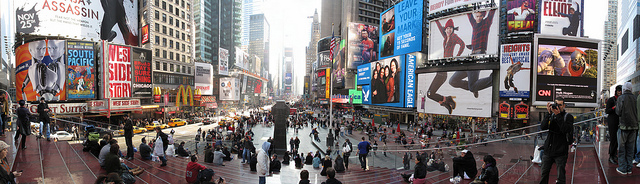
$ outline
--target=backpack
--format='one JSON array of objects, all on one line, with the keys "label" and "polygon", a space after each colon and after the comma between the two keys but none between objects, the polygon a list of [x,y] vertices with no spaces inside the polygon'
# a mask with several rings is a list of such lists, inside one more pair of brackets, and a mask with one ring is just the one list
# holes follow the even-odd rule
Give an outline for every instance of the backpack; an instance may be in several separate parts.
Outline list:
[{"label": "backpack", "polygon": [[215,173],[212,169],[208,168],[207,168],[200,171],[197,176],[198,181],[202,182],[203,181],[207,181],[211,179],[215,174]]},{"label": "backpack", "polygon": [[[571,131],[569,131],[566,135],[567,143],[570,145],[574,143],[572,142],[576,141],[574,139],[573,132],[574,130],[573,125],[572,123],[571,128],[572,126]],[[569,115],[569,113],[565,113],[564,118],[564,122],[568,121],[567,120],[567,116]]]}]

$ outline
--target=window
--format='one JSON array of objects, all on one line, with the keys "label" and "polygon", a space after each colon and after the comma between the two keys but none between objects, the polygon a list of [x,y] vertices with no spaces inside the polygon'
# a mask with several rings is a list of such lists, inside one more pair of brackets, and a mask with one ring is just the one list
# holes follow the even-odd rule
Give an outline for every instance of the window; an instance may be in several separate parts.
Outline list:
[{"label": "window", "polygon": [[[156,57],[160,57],[160,53],[159,49],[155,49],[155,55]],[[159,65],[156,61],[157,64],[156,64],[158,68],[157,70],[159,70]]]},{"label": "window", "polygon": [[[187,69],[188,74],[191,74],[191,67],[188,67],[188,71]],[[184,55],[183,58],[184,60]]]},{"label": "window", "polygon": [[190,15],[188,13],[187,16],[186,20],[190,21],[188,20],[190,20]]},{"label": "window", "polygon": [[175,22],[176,22],[175,26],[179,28],[180,23],[179,19],[176,18]]},{"label": "window", "polygon": [[182,66],[182,72],[185,73],[186,73],[186,66]]},{"label": "window", "polygon": [[155,19],[158,20],[160,19],[159,13],[160,12],[156,10],[154,14],[155,14]]},{"label": "window", "polygon": [[183,11],[181,11],[181,16],[184,20],[185,16],[185,12]]},{"label": "window", "polygon": [[173,25],[173,17],[169,17],[169,24],[172,25]]},{"label": "window", "polygon": [[189,12],[190,8],[190,3],[187,3],[187,9]]},{"label": "window", "polygon": [[169,5],[169,12],[172,13],[173,13],[173,5]]},{"label": "window", "polygon": [[178,29],[175,30],[176,34],[175,33],[176,38],[180,39],[178,38],[180,38],[180,33]]},{"label": "window", "polygon": [[154,25],[155,29],[155,31],[158,32],[160,32],[160,27],[158,23],[155,23],[155,27]]},{"label": "window", "polygon": [[185,33],[182,33],[182,40],[185,40]]},{"label": "window", "polygon": [[166,38],[162,38],[163,42],[162,40],[163,43],[162,43],[165,48],[167,45],[167,39]]},{"label": "window", "polygon": [[180,50],[180,43],[176,42],[176,50]]},{"label": "window", "polygon": [[173,52],[169,52],[169,59],[173,60],[174,58]]},{"label": "window", "polygon": [[179,16],[179,10],[176,6],[175,11],[176,16]]},{"label": "window", "polygon": [[183,31],[185,28],[185,24],[186,23],[182,22],[182,27]]},{"label": "window", "polygon": [[[163,63],[163,70],[166,71],[167,71],[167,63]],[[166,54],[166,51],[165,52]]]},{"label": "window", "polygon": [[181,61],[180,58],[180,53],[176,52],[176,59],[177,61]]},{"label": "window", "polygon": [[160,44],[160,40],[159,36],[155,36],[155,44],[158,45]]},{"label": "window", "polygon": [[[183,62],[186,62],[185,55],[182,55],[182,58]],[[192,70],[190,68],[189,66],[189,70]]]},{"label": "window", "polygon": [[176,72],[180,72],[180,66],[178,65],[176,65]]},{"label": "window", "polygon": [[166,15],[164,12],[162,15],[162,21],[165,22],[166,22]]},{"label": "window", "polygon": [[181,1],[181,5],[184,9],[185,5],[185,1],[183,0]]},{"label": "window", "polygon": [[169,40],[169,48],[173,48],[173,40]]},{"label": "window", "polygon": [[174,65],[172,64],[170,64],[170,71],[173,72],[174,70]]},{"label": "window", "polygon": [[174,33],[172,28],[169,28],[169,35],[172,36],[173,36],[173,32]]},{"label": "window", "polygon": [[166,34],[166,26],[162,26],[162,33],[165,34]]},{"label": "window", "polygon": [[[165,50],[163,50],[163,58],[165,58],[166,60],[167,56],[167,51]],[[166,71],[166,65],[164,70]]]},{"label": "window", "polygon": [[[160,62],[156,62],[156,70],[160,70]],[[159,53],[158,49],[156,49],[157,53],[158,53]],[[158,54],[158,55],[159,55],[160,54]]]},{"label": "window", "polygon": [[160,0],[155,0],[155,6],[160,6],[159,1]]},{"label": "window", "polygon": [[164,0],[162,3],[162,9],[166,10],[166,3]]},{"label": "window", "polygon": [[[185,49],[185,44],[182,44],[182,50],[184,53]],[[189,46],[189,48],[190,48],[190,47]]]}]

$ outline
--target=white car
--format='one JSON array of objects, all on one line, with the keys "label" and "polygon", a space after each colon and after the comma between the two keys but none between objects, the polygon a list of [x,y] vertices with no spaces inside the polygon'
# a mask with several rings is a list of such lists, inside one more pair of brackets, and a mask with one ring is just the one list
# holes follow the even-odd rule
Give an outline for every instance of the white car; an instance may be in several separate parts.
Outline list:
[{"label": "white car", "polygon": [[71,134],[65,131],[59,131],[51,135],[51,138],[55,140],[56,138],[59,141],[64,141],[75,140],[75,137]]}]

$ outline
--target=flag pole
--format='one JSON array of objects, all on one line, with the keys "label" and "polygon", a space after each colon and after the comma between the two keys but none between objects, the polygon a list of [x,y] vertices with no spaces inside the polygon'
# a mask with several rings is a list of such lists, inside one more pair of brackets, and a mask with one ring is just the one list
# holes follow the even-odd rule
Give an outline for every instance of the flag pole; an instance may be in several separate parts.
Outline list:
[{"label": "flag pole", "polygon": [[[333,121],[333,110],[332,112],[333,107],[332,98],[333,84],[333,80],[334,76],[330,74],[333,73],[334,72],[333,69],[333,65],[334,59],[333,54],[333,50],[329,51],[332,53],[330,57],[331,57],[330,69],[330,73],[329,72],[330,78],[330,93],[328,101],[329,99],[330,110],[329,125],[332,125]],[[334,25],[332,22],[332,36],[331,41],[333,42],[335,38],[334,35]],[[331,47],[330,47],[330,49],[335,49]]]}]

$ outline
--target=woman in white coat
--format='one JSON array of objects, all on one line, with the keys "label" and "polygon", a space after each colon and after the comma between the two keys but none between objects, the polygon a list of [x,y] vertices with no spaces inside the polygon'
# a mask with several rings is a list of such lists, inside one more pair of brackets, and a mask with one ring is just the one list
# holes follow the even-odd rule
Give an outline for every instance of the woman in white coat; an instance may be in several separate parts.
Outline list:
[{"label": "woman in white coat", "polygon": [[259,184],[265,184],[266,182],[266,176],[268,176],[269,175],[270,159],[268,152],[271,143],[269,142],[264,142],[261,148],[262,148],[258,153],[257,157],[258,161],[258,165],[257,170],[259,177]]}]

